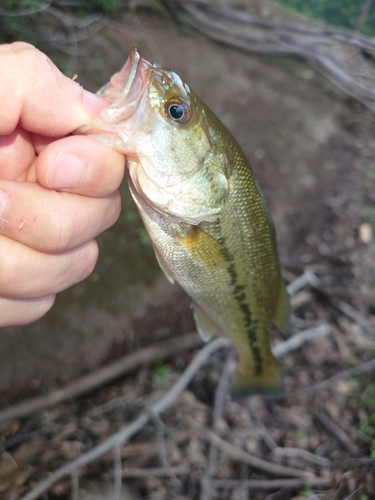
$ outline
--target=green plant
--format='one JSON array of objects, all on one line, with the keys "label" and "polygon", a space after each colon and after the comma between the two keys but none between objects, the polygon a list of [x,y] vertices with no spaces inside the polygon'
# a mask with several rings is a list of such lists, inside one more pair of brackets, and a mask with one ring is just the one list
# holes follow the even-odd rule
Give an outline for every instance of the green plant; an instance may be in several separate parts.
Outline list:
[{"label": "green plant", "polygon": [[302,497],[308,498],[310,497],[312,493],[311,486],[309,485],[305,485],[303,489],[299,492],[299,496]]},{"label": "green plant", "polygon": [[[281,4],[287,8],[303,14],[323,21],[328,24],[335,25],[350,29],[355,29],[360,15],[364,6],[365,0],[355,2],[352,0],[276,0]],[[361,31],[366,34],[371,35],[375,35],[375,4],[371,9]]]},{"label": "green plant", "polygon": [[370,415],[368,419],[361,421],[358,426],[358,432],[361,434],[372,438],[370,446],[369,453],[370,458],[375,459],[375,413],[374,413]]},{"label": "green plant", "polygon": [[162,361],[158,360],[153,363],[152,371],[153,385],[157,388],[165,390],[169,388],[171,384],[172,370],[167,366],[163,365]]}]

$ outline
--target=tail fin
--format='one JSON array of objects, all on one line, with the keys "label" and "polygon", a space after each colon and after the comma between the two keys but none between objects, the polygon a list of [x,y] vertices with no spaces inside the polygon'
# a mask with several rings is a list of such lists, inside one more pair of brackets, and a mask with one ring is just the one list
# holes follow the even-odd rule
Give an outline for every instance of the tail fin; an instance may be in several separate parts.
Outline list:
[{"label": "tail fin", "polygon": [[238,361],[237,368],[232,381],[230,392],[232,399],[235,400],[244,399],[251,395],[260,394],[271,396],[284,396],[284,386],[277,364],[276,360],[272,357],[264,368],[261,374],[254,374],[254,367],[245,365]]}]

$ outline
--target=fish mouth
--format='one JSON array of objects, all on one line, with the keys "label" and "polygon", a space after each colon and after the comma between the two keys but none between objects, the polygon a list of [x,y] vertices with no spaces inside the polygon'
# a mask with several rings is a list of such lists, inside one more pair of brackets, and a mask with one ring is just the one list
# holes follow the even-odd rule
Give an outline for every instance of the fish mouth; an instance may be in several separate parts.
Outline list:
[{"label": "fish mouth", "polygon": [[136,47],[133,47],[127,60],[121,71],[113,76],[108,84],[98,91],[97,95],[101,96],[111,103],[110,107],[102,111],[101,116],[104,121],[110,124],[115,124],[132,116],[136,110],[147,88],[150,76],[152,65],[144,59]]},{"label": "fish mouth", "polygon": [[135,114],[147,89],[153,65],[144,59],[136,47],[133,47],[127,60],[123,68],[110,79],[110,82],[100,89],[96,94],[110,103],[109,107],[102,110],[101,114],[91,122],[75,130],[73,134],[82,134],[89,135],[113,147],[121,152],[126,152],[124,137],[119,137],[118,130],[118,124],[127,120]]}]

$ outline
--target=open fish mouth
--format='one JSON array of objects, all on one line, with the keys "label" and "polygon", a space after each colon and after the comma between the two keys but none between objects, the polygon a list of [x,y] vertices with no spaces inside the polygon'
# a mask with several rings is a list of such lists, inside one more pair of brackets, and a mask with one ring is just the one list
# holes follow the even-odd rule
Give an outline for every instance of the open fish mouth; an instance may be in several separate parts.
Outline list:
[{"label": "open fish mouth", "polygon": [[97,94],[110,102],[111,106],[103,111],[101,115],[102,119],[108,123],[114,124],[127,119],[135,112],[143,96],[148,84],[152,65],[142,57],[137,48],[133,47],[127,60],[121,71],[113,76],[108,84],[99,90]]},{"label": "open fish mouth", "polygon": [[[128,119],[135,113],[147,89],[153,65],[141,57],[141,54],[136,47],[133,47],[127,60],[121,71],[113,75],[109,83],[102,87],[96,94],[109,102],[110,106],[102,111],[100,115],[91,122],[79,128],[72,133],[77,134],[86,134],[96,137],[101,138],[102,142],[110,144],[114,147],[123,152],[123,141],[119,138],[114,142],[114,136],[117,135],[116,128],[119,123]],[[109,133],[112,139],[107,138]]]}]

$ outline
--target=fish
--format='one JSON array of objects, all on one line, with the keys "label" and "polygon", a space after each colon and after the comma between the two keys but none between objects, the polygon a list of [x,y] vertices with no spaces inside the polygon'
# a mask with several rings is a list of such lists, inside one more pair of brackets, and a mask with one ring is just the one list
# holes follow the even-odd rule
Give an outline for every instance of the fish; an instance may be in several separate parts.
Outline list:
[{"label": "fish", "polygon": [[283,394],[284,388],[278,365],[271,351],[270,334],[272,324],[283,330],[289,318],[289,298],[282,278],[278,259],[274,226],[264,198],[249,163],[237,142],[217,117],[176,73],[144,59],[137,49],[133,48],[125,65],[97,94],[108,101],[111,105],[90,123],[78,129],[76,133],[89,135],[109,145],[126,156],[128,185],[155,251],[156,258],[169,281],[180,285],[192,299],[197,330],[206,342],[216,335],[224,335],[230,339],[238,353],[238,360],[231,384],[230,393],[233,399],[242,399],[256,393],[278,396]]}]

